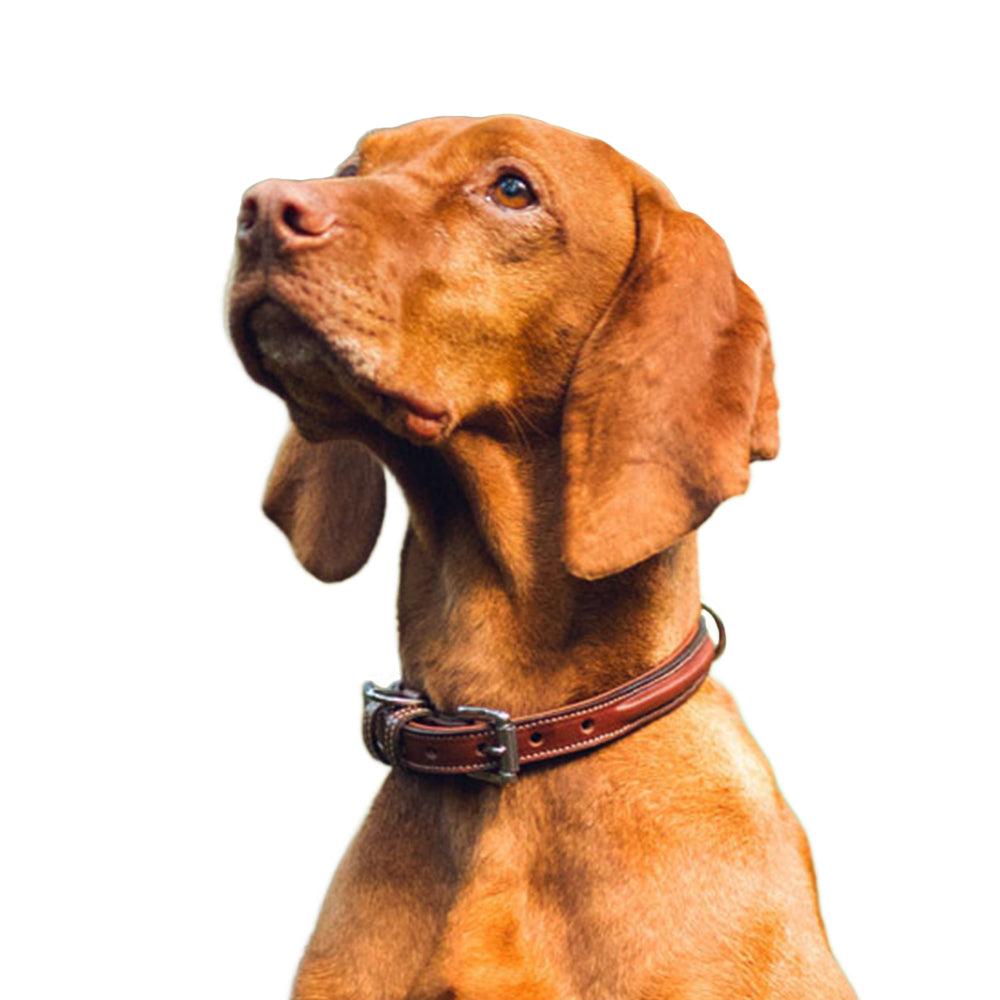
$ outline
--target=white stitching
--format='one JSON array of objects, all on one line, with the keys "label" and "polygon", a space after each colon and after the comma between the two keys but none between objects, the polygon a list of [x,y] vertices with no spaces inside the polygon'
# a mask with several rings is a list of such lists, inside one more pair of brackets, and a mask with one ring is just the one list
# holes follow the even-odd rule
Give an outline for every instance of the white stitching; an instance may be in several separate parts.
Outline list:
[{"label": "white stitching", "polygon": [[[546,715],[543,722],[528,720],[515,724],[516,730],[534,729],[541,725],[546,726],[552,723],[594,713],[616,704],[636,693],[634,689],[623,693],[607,701],[602,701],[580,709],[556,715]],[[489,733],[492,729],[488,724],[471,732],[447,733],[438,734],[422,730],[411,733],[422,740],[441,741],[460,739],[469,740],[481,734]],[[704,644],[700,644],[690,652],[685,658],[677,663],[667,676],[671,676],[688,664]],[[522,755],[521,759],[528,759],[526,755]],[[579,744],[569,744],[574,746]]]},{"label": "white stitching", "polygon": [[[696,684],[661,707],[657,715],[641,718],[595,737],[560,746],[554,749],[519,755],[519,761],[523,762],[560,756],[568,750],[609,741],[617,736],[642,727],[668,714],[671,709],[679,707],[695,693],[704,681],[704,676]],[[404,763],[407,768],[428,773],[439,773],[447,771],[462,772],[466,773],[489,770],[490,764],[474,765],[430,765],[411,762],[404,759]]]},{"label": "white stitching", "polygon": [[668,713],[671,708],[678,707],[700,687],[701,680],[697,685],[687,690],[659,708],[657,714],[641,718],[589,739],[562,745],[550,750],[521,754],[520,761],[527,761],[535,759],[543,759],[547,756],[557,756],[571,749],[605,741],[654,721]]}]

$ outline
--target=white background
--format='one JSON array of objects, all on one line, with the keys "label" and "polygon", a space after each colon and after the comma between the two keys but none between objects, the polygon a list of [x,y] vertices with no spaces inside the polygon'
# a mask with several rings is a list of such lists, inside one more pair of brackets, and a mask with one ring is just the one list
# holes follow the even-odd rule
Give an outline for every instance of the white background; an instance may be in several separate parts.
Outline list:
[{"label": "white background", "polygon": [[396,677],[393,592],[405,512],[396,494],[374,559],[356,580],[327,588],[308,577],[258,510],[263,483],[286,420],[280,403],[246,379],[223,330],[222,297],[240,192],[263,177],[328,174],[365,130],[437,114],[524,113],[604,139],[653,171],[727,239],[739,272],[761,295],[773,328],[784,447],[777,462],[756,466],[750,494],[726,505],[702,530],[704,597],[726,617],[731,651],[718,666],[811,838],[831,945],[861,997],[997,997],[997,655],[995,650],[997,275],[996,37],[982,4],[616,4],[558,8],[542,4],[327,4],[49,4],[12,16],[3,31],[3,475],[2,905],[0,995],[14,998],[284,998],[331,872],[383,775],[355,737],[361,681]]}]

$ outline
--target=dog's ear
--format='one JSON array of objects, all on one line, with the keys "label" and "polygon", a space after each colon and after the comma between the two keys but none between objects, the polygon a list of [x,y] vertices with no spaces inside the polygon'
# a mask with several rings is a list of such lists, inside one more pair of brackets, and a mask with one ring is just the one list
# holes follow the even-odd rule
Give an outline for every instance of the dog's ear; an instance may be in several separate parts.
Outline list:
[{"label": "dog's ear", "polygon": [[382,467],[367,448],[353,441],[336,440],[313,443],[308,441],[293,427],[285,437],[268,481],[263,504],[265,513],[287,536],[298,559],[309,572],[324,582],[341,581],[355,574],[367,561],[379,535],[384,515],[386,486]]},{"label": "dog's ear", "polygon": [[568,388],[562,438],[565,480],[563,552],[567,569],[578,578],[597,579],[619,572],[676,543],[682,536],[698,527],[721,501],[748,488],[750,460],[774,458],[778,451],[777,405],[768,330],[762,308],[751,290],[735,276],[725,243],[701,218],[678,210],[667,190],[650,182],[636,191],[637,242],[633,258],[616,297],[583,346]]}]

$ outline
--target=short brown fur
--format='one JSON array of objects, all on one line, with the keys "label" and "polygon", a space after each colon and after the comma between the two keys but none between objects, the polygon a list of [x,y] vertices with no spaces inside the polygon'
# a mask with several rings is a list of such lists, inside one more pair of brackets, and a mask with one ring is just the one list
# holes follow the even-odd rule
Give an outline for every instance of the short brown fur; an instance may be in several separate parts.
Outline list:
[{"label": "short brown fur", "polygon": [[[642,672],[677,648],[699,614],[696,529],[722,500],[746,489],[751,459],[775,457],[778,445],[773,365],[764,315],[753,293],[734,275],[724,243],[702,220],[681,210],[661,182],[603,143],[523,117],[433,119],[366,135],[343,176],[306,182],[268,182],[247,192],[230,290],[232,336],[250,375],[285,398],[294,424],[272,475],[265,506],[309,571],[326,580],[344,579],[362,566],[375,542],[384,509],[383,464],[398,478],[410,507],[398,605],[402,675],[445,712],[460,704],[490,704],[521,715],[589,696]],[[532,772],[504,790],[462,778],[428,778],[393,769],[335,876],[294,986],[296,1000],[493,1000],[498,996],[560,1000],[768,997],[848,998],[854,996],[826,943],[806,840],[727,692],[710,680],[677,712],[597,752]],[[493,184],[510,171],[532,184],[538,203],[516,210],[498,204]]]}]

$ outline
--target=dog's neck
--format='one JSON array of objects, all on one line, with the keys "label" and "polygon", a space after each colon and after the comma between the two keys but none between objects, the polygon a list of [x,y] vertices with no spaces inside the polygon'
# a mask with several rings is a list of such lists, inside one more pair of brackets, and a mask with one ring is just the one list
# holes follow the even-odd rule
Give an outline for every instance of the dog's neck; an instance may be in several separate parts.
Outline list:
[{"label": "dog's neck", "polygon": [[405,682],[426,692],[442,711],[463,703],[500,707],[517,714],[549,708],[604,690],[652,667],[678,648],[697,620],[700,605],[696,545],[693,533],[669,550],[611,578],[590,582],[571,577],[562,562],[562,478],[558,440],[547,438],[511,443],[483,435],[457,434],[446,450],[414,467],[412,451],[401,465],[396,456],[386,456],[406,495],[412,515],[402,558],[399,603],[400,644]]}]

